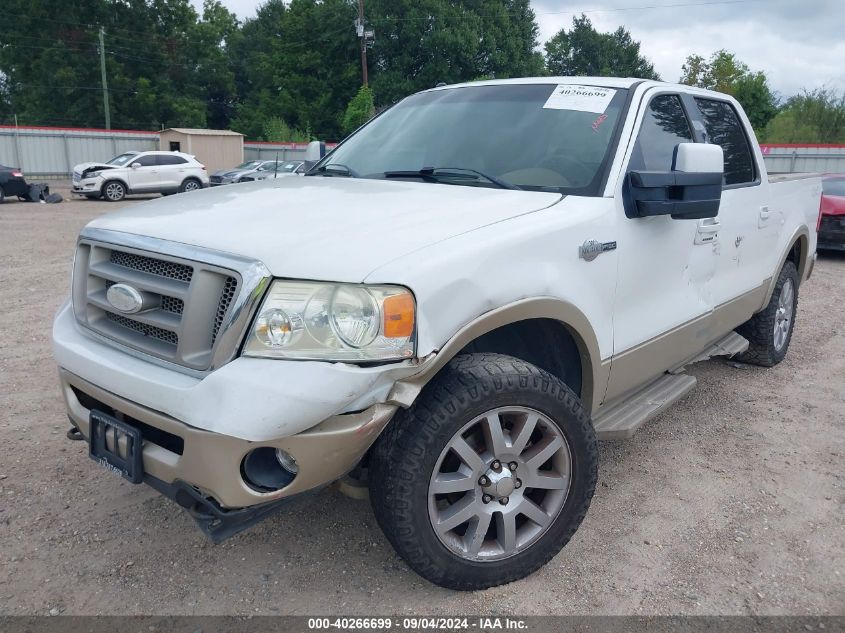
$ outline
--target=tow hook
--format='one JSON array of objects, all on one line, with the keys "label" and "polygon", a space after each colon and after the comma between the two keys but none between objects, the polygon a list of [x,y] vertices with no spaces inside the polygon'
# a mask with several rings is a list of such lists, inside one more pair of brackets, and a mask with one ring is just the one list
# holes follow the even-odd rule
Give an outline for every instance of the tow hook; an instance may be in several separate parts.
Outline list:
[{"label": "tow hook", "polygon": [[69,440],[76,441],[81,441],[85,439],[81,432],[77,427],[73,426],[66,432],[66,436]]}]

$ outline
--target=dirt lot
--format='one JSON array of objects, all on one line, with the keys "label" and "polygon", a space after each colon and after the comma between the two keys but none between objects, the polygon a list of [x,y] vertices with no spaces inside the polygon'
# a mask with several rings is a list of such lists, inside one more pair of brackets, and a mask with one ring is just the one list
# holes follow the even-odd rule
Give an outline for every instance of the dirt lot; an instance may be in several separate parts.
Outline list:
[{"label": "dirt lot", "polygon": [[184,512],[146,487],[132,485],[95,466],[87,457],[84,443],[65,440],[66,423],[50,349],[51,318],[67,293],[74,242],[79,229],[91,218],[119,207],[110,203],[69,200],[57,206],[10,202],[0,207],[0,283],[5,308],[0,315],[0,555],[0,614],[406,614],[410,613],[545,614],[845,614],[845,294],[845,256],[822,256],[811,281],[802,288],[798,320],[788,359],[772,371],[714,360],[691,368],[700,385],[673,410],[652,422],[631,441],[602,444],[600,481],[590,513],[573,541],[547,566],[529,578],[504,587],[463,595],[432,586],[407,569],[380,533],[368,505],[328,490],[217,547],[207,543]]}]

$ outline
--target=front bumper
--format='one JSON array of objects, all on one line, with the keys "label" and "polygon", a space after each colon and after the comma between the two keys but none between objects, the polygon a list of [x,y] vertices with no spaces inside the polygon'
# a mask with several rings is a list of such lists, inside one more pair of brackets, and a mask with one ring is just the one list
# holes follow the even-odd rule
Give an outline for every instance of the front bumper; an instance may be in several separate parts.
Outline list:
[{"label": "front bumper", "polygon": [[98,178],[86,179],[72,182],[71,194],[82,195],[86,195],[99,194],[101,189],[102,179]]},{"label": "front bumper", "polygon": [[[87,438],[91,408],[110,410],[139,422],[144,436],[143,461],[145,473],[169,484],[182,481],[204,492],[224,508],[240,508],[285,498],[334,481],[354,467],[390,419],[397,407],[385,403],[395,381],[419,372],[417,364],[405,363],[366,368],[336,363],[286,361],[239,357],[213,372],[196,376],[130,353],[84,330],[76,321],[68,304],[57,315],[53,329],[54,353],[60,369],[62,388],[71,420]],[[275,492],[258,492],[247,485],[241,475],[241,461],[250,450],[263,446],[282,448],[298,460],[300,474],[287,486]]]},{"label": "front bumper", "polygon": [[[353,468],[390,420],[397,407],[379,403],[362,412],[330,417],[315,427],[293,436],[260,442],[253,442],[193,428],[161,413],[112,394],[65,370],[59,369],[60,383],[70,419],[87,440],[90,432],[89,416],[92,409],[120,416],[131,425],[140,427],[143,438],[143,463],[145,477],[174,486],[186,484],[212,499],[223,508],[243,508],[294,496],[323,486],[339,479]],[[248,452],[263,446],[283,449],[296,458],[300,468],[295,480],[276,492],[260,492],[247,485],[241,474],[241,465]]]}]

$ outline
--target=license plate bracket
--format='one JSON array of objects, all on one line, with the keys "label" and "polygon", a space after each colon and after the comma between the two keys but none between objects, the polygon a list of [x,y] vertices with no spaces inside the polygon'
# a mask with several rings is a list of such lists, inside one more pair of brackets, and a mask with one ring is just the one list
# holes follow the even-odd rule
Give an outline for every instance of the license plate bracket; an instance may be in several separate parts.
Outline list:
[{"label": "license plate bracket", "polygon": [[112,416],[97,410],[92,410],[89,415],[89,456],[105,468],[120,475],[129,481],[136,484],[143,483],[142,436],[140,430]]}]

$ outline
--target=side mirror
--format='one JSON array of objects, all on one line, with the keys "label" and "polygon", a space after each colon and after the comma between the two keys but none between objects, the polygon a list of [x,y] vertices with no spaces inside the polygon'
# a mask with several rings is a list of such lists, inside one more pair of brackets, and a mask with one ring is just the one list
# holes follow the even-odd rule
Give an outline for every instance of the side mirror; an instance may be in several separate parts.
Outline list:
[{"label": "side mirror", "polygon": [[132,169],[136,169],[142,166],[141,165],[139,162],[134,162],[136,163],[132,163],[130,166]]},{"label": "side mirror", "polygon": [[623,187],[623,201],[627,218],[649,217],[660,215],[669,215],[674,219],[697,219],[717,217],[721,198],[724,164],[722,148],[716,144],[682,143],[676,147],[674,169],[668,172],[640,171],[629,171]]}]

